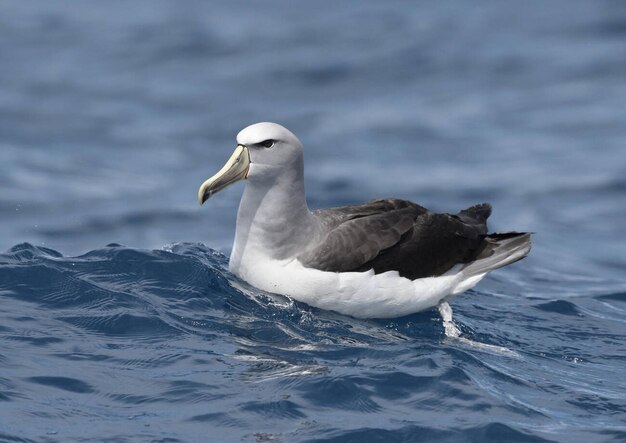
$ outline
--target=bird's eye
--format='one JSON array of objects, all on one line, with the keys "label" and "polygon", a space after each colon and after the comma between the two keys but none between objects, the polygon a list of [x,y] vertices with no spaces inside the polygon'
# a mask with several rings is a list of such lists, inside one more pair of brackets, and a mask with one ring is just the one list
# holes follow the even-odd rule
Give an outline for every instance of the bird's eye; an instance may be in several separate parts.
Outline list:
[{"label": "bird's eye", "polygon": [[268,148],[270,148],[274,146],[275,141],[273,140],[267,140],[260,143],[263,147]]}]

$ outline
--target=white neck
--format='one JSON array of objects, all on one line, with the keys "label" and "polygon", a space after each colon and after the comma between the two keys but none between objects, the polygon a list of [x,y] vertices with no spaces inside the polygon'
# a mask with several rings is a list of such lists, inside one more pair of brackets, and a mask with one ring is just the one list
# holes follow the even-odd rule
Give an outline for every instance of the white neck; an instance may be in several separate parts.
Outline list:
[{"label": "white neck", "polygon": [[230,261],[230,270],[238,274],[242,267],[253,266],[253,260],[266,258],[279,260],[294,256],[317,238],[319,230],[317,219],[309,210],[305,198],[303,174],[303,167],[301,163],[295,167],[281,168],[280,172],[263,173],[263,169],[268,167],[264,165],[252,164],[238,212],[235,239]]}]

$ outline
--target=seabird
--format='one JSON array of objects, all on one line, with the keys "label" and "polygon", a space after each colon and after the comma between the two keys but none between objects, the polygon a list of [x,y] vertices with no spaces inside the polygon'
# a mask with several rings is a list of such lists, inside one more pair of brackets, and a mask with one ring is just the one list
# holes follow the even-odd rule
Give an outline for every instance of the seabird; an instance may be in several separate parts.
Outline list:
[{"label": "seabird", "polygon": [[530,233],[488,233],[486,222],[492,207],[486,203],[475,205],[455,214],[435,213],[411,201],[390,198],[369,201],[362,204],[310,211],[305,198],[302,144],[294,134],[279,124],[264,122],[248,126],[237,134],[237,148],[222,169],[199,187],[198,196],[200,205],[220,190],[237,181],[245,179],[246,183],[237,216],[235,240],[229,263],[231,272],[256,287],[269,292],[282,294],[315,307],[359,318],[393,318],[436,307],[449,309],[450,298],[473,287],[489,272],[522,259],[531,249]]}]

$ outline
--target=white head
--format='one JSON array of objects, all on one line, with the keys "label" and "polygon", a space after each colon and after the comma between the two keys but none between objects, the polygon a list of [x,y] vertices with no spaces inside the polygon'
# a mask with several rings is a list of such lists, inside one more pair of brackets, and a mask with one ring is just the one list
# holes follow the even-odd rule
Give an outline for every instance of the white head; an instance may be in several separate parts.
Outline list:
[{"label": "white head", "polygon": [[[298,161],[302,158],[302,147],[301,143],[295,135],[283,126],[273,123],[263,122],[254,124],[245,128],[239,132],[236,138],[238,145],[242,145],[248,148],[252,165],[273,169],[287,167]],[[251,169],[249,177],[252,177],[253,173]]]},{"label": "white head", "polygon": [[204,182],[199,189],[198,196],[200,204],[204,203],[210,196],[234,182],[244,179],[260,182],[267,180],[272,180],[284,173],[296,173],[302,175],[303,165],[302,145],[294,134],[282,126],[274,123],[263,122],[251,125],[240,131],[237,136],[237,146],[231,157],[219,172]]}]

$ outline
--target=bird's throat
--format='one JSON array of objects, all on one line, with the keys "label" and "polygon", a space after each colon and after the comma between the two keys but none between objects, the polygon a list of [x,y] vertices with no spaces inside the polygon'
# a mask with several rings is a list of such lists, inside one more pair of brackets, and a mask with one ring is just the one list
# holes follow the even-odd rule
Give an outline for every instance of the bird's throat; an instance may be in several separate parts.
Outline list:
[{"label": "bird's throat", "polygon": [[251,266],[254,260],[266,258],[278,260],[293,256],[297,251],[302,251],[306,246],[317,238],[318,229],[316,217],[309,211],[306,201],[302,174],[279,174],[271,180],[255,180],[252,176],[248,180],[240,204],[238,213],[235,240],[229,268],[235,272],[242,266]]}]

